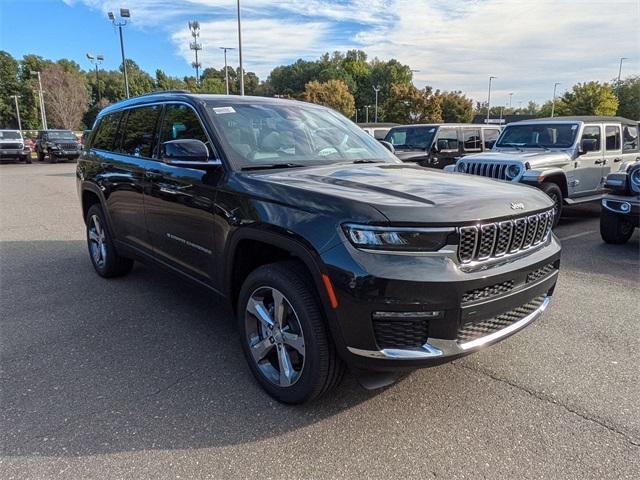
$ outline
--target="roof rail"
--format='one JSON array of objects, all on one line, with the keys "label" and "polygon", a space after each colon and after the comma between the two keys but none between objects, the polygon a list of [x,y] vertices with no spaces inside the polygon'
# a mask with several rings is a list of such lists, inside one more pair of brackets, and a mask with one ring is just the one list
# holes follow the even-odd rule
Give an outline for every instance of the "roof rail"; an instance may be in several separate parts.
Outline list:
[{"label": "roof rail", "polygon": [[130,98],[136,98],[154,95],[178,93],[185,94],[189,94],[193,93],[187,90],[175,89],[177,90],[162,90],[154,91],[135,96]]}]

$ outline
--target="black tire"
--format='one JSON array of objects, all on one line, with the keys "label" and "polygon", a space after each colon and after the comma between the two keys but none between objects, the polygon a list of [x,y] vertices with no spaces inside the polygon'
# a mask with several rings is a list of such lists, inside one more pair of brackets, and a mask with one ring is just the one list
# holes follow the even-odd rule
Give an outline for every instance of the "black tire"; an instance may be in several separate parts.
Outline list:
[{"label": "black tire", "polygon": [[542,183],[541,190],[544,192],[551,198],[554,203],[554,218],[553,227],[557,226],[560,219],[562,213],[563,201],[563,197],[562,192],[558,185],[554,183],[548,182]]},{"label": "black tire", "polygon": [[[102,209],[99,204],[94,204],[89,209],[85,220],[87,241],[90,258],[96,272],[101,276],[105,278],[111,278],[125,275],[131,271],[134,261],[118,254],[113,243],[112,236],[107,223]],[[98,243],[95,239],[95,233],[102,237],[102,241]],[[95,231],[96,222],[99,222],[99,231]],[[96,249],[100,250],[100,255],[96,255]],[[99,234],[103,231],[103,235]]]},{"label": "black tire", "polygon": [[[317,296],[311,286],[313,284],[305,268],[297,262],[290,261],[271,264],[260,267],[251,273],[242,286],[238,301],[238,321],[241,341],[244,354],[254,376],[263,389],[278,401],[288,404],[299,404],[313,400],[337,386],[343,378],[345,367],[337,353],[323,317]],[[289,318],[295,319],[303,334],[304,360],[298,370],[292,369],[298,375],[295,382],[287,386],[278,385],[264,373],[251,351],[250,341],[257,339],[251,337],[248,324],[258,318],[247,312],[249,300],[255,298],[256,292],[273,289],[282,294],[287,302]],[[272,344],[270,353],[266,354],[261,364],[276,370],[276,362],[281,354],[275,349],[286,348],[285,344],[275,344],[271,336]],[[264,337],[258,340],[268,340]]]},{"label": "black tire", "polygon": [[52,164],[56,164],[58,160],[57,157],[50,152],[48,153],[49,161]]},{"label": "black tire", "polygon": [[44,162],[45,160],[45,156],[44,152],[38,151],[37,154],[37,158],[39,162]]},{"label": "black tire", "polygon": [[600,231],[602,239],[607,243],[612,244],[624,244],[630,239],[634,231],[634,225],[629,219],[624,216],[609,211],[603,208],[600,217]]}]

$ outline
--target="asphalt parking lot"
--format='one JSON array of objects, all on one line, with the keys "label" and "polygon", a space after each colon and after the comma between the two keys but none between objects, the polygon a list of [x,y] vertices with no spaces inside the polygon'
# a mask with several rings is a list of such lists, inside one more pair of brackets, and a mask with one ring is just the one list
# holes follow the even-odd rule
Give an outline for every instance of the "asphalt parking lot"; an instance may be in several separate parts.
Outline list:
[{"label": "asphalt parking lot", "polygon": [[597,205],[571,209],[555,232],[563,241],[563,262],[558,288],[548,312],[528,329],[489,349],[450,364],[413,373],[394,386],[381,391],[365,392],[349,375],[337,391],[310,405],[290,408],[274,402],[257,386],[244,362],[229,310],[209,294],[160,271],[138,264],[126,278],[108,281],[98,278],[88,258],[74,181],[75,164],[0,165],[0,219],[1,475],[2,479],[314,478],[569,478],[640,478],[640,237],[637,232],[625,246],[608,246],[599,239]]}]

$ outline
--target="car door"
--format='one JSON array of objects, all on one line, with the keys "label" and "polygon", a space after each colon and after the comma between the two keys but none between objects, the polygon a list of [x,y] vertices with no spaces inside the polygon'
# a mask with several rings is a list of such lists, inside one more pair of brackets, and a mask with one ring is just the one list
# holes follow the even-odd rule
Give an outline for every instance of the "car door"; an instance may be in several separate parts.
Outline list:
[{"label": "car door", "polygon": [[156,258],[180,270],[198,280],[209,284],[213,282],[212,276],[214,271],[214,206],[218,174],[222,174],[222,169],[216,172],[206,171],[167,164],[161,161],[163,142],[180,139],[195,139],[203,141],[208,147],[212,159],[214,152],[211,142],[196,111],[189,105],[181,103],[167,103],[164,107],[163,117],[159,131],[159,141],[156,150],[156,160],[147,172],[150,182],[145,198],[146,219]]},{"label": "car door", "polygon": [[435,165],[438,168],[443,168],[448,165],[454,164],[461,155],[459,143],[458,128],[452,127],[439,127],[435,137],[434,146],[436,147],[435,156],[436,160]]},{"label": "car door", "polygon": [[97,156],[100,171],[98,181],[105,194],[106,201],[116,239],[148,253],[152,251],[149,235],[145,223],[144,200],[143,196],[146,183],[145,170],[152,152],[153,136],[160,111],[159,106],[145,106],[107,115],[102,118],[92,146],[92,153]]},{"label": "car door", "polygon": [[602,125],[589,124],[584,126],[579,146],[586,139],[595,140],[596,146],[596,150],[583,153],[579,155],[574,163],[573,180],[574,186],[573,190],[574,194],[578,196],[592,194],[598,191],[601,185],[602,169],[604,163],[602,139]]},{"label": "car door", "polygon": [[[604,179],[610,173],[618,169],[620,164],[623,160],[622,147],[622,133],[620,124],[605,124],[604,127],[605,131],[604,154],[604,162],[602,166],[601,179]],[[602,181],[600,185],[600,189],[604,188],[604,181]]]},{"label": "car door", "polygon": [[478,127],[462,127],[462,145],[463,155],[481,152],[482,148],[481,129]]}]

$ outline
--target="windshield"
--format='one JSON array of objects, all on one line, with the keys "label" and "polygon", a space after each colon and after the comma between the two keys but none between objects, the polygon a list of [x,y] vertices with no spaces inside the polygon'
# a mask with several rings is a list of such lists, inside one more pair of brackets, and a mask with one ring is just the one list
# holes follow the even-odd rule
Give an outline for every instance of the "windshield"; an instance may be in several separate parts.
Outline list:
[{"label": "windshield", "polygon": [[378,161],[393,162],[396,158],[371,136],[341,115],[327,108],[296,103],[277,103],[236,104],[232,106],[222,106],[217,102],[209,105],[210,117],[225,147],[225,152],[230,158],[234,166],[241,168],[257,168],[283,164],[290,166],[300,166],[326,164],[341,162],[361,162]]},{"label": "windshield", "polygon": [[15,131],[0,131],[0,140],[21,140],[21,136],[19,132]]},{"label": "windshield", "polygon": [[76,137],[75,136],[72,132],[67,132],[49,131],[48,134],[48,138],[51,140],[69,140],[76,141]]},{"label": "windshield", "polygon": [[391,143],[397,149],[419,149],[423,150],[430,147],[438,127],[433,126],[429,127],[426,127],[411,127],[395,128],[391,129],[385,138],[385,140]]},{"label": "windshield", "polygon": [[498,147],[513,147],[566,148],[571,147],[574,143],[578,129],[578,124],[539,124],[517,125],[507,125],[495,146]]}]

